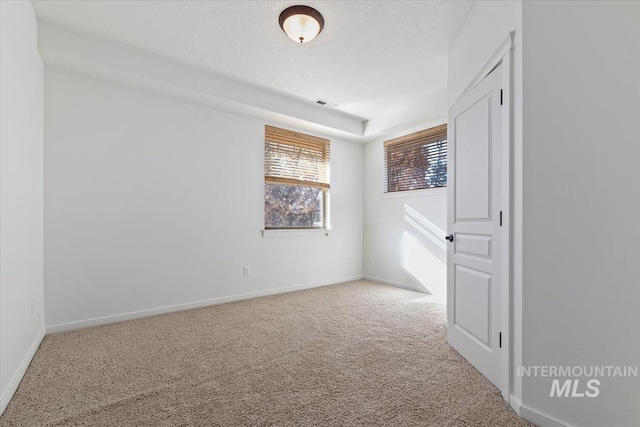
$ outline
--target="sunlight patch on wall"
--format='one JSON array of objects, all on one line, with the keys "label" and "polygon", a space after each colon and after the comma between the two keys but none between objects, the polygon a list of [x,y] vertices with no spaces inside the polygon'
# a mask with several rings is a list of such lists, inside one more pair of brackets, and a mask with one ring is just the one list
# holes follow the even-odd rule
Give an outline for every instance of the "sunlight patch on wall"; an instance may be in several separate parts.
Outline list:
[{"label": "sunlight patch on wall", "polygon": [[446,250],[446,246],[444,242],[445,232],[408,205],[404,204],[404,220],[414,227],[418,231],[423,235],[429,239],[445,252]]},{"label": "sunlight patch on wall", "polygon": [[446,264],[431,252],[414,236],[408,232],[404,230],[402,239],[403,261],[403,267],[408,272],[430,293],[429,302],[446,302],[446,290],[447,286],[446,275]]}]

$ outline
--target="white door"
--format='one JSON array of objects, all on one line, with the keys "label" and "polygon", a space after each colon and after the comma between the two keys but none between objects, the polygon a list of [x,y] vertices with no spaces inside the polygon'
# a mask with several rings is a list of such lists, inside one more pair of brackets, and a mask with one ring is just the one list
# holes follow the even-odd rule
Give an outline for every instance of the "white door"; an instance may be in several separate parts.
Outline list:
[{"label": "white door", "polygon": [[498,388],[502,388],[503,354],[506,350],[501,348],[501,309],[503,279],[501,275],[501,195],[502,108],[501,102],[502,66],[498,66],[487,77],[466,93],[450,108],[448,128],[448,202],[447,225],[448,229],[447,268],[448,295],[447,306],[448,342]]}]

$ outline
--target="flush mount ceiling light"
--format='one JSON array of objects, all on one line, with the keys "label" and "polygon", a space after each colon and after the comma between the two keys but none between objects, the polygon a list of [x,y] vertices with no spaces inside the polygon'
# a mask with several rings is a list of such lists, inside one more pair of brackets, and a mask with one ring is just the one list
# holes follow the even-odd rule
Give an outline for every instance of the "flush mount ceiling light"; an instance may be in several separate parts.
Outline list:
[{"label": "flush mount ceiling light", "polygon": [[324,19],[320,13],[315,9],[307,6],[298,5],[289,7],[282,12],[279,17],[279,23],[284,32],[293,40],[300,43],[306,43],[314,39],[322,30],[324,26]]}]

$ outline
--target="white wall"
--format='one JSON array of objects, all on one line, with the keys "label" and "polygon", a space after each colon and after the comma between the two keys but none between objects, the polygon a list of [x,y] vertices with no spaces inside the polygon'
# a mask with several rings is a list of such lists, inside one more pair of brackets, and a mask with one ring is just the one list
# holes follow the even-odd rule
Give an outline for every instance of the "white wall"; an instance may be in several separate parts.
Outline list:
[{"label": "white wall", "polygon": [[[363,269],[365,277],[370,279],[415,289],[432,294],[432,301],[446,302],[446,248],[444,238],[446,226],[446,188],[421,190],[390,194],[383,194],[383,171],[384,167],[383,140],[366,144],[364,150],[364,236]],[[413,129],[384,139],[388,139],[417,131]],[[444,123],[440,121],[424,127],[427,128]]]},{"label": "white wall", "polygon": [[[122,319],[120,315],[182,304],[208,303],[236,297],[359,278],[362,274],[362,145],[332,138],[331,187],[331,220],[333,228],[328,235],[263,238],[264,132],[265,122],[47,66],[45,72],[45,243],[46,325],[54,330]],[[243,266],[251,269],[251,277],[242,277]]]},{"label": "white wall", "polygon": [[512,127],[513,135],[512,156],[512,209],[511,213],[513,240],[512,277],[512,299],[514,303],[512,307],[512,366],[514,374],[511,389],[512,404],[517,408],[522,394],[521,381],[515,374],[516,367],[521,365],[522,355],[521,329],[522,325],[522,220],[523,216],[522,201],[522,101],[522,0],[492,1],[477,1],[449,52],[448,84],[449,88],[449,102],[452,106],[458,98],[485,65],[507,37],[510,31],[515,31],[514,40],[512,81]]},{"label": "white wall", "polygon": [[[524,42],[524,328],[523,359],[524,365],[640,365],[640,282],[637,266],[640,255],[640,226],[639,168],[640,150],[640,2],[562,2],[525,2],[523,8]],[[602,378],[598,398],[550,398],[550,378],[524,378],[523,399],[532,408],[572,425],[640,425],[640,378]]]},{"label": "white wall", "polygon": [[0,6],[1,24],[0,91],[1,95],[0,158],[0,320],[0,365],[1,413],[5,408],[16,389],[35,351],[44,335],[43,308],[43,65],[37,49],[37,25],[31,3],[1,1]]}]

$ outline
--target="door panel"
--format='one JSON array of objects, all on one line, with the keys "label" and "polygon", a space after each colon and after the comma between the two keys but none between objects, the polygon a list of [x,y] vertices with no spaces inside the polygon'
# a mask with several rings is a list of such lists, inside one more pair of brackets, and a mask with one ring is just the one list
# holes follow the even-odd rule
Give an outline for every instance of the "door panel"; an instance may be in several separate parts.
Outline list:
[{"label": "door panel", "polygon": [[490,221],[491,179],[491,138],[489,127],[491,116],[491,96],[487,95],[472,105],[466,110],[459,114],[455,122],[455,130],[457,137],[457,156],[456,161],[461,167],[455,169],[457,186],[455,193],[455,217],[457,221],[486,219]]},{"label": "door panel", "polygon": [[489,258],[492,256],[492,235],[481,235],[458,233],[457,237],[454,241],[454,253],[456,254],[469,255],[478,257]]},{"label": "door panel", "polygon": [[454,324],[463,329],[471,336],[487,346],[490,344],[490,332],[489,328],[491,305],[491,275],[484,272],[456,265],[455,276],[455,285],[454,294],[456,310],[455,315]]},{"label": "door panel", "polygon": [[449,112],[449,163],[448,167],[449,181],[447,227],[454,239],[447,247],[448,295],[448,338],[451,345],[493,383],[500,388],[502,355],[500,344],[501,300],[503,281],[501,275],[501,230],[499,221],[501,206],[501,122],[500,89],[502,82],[501,66],[498,66],[492,73],[458,100]]}]

